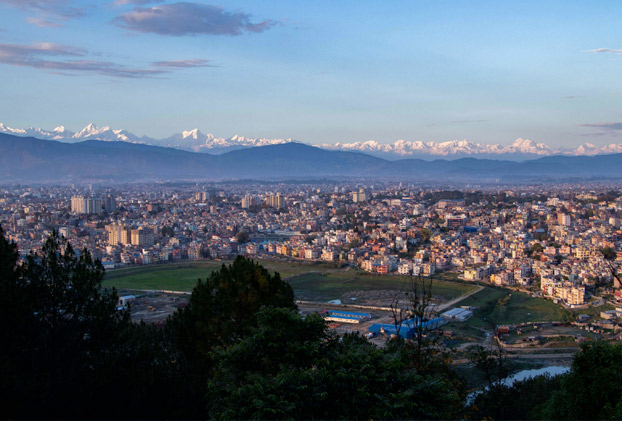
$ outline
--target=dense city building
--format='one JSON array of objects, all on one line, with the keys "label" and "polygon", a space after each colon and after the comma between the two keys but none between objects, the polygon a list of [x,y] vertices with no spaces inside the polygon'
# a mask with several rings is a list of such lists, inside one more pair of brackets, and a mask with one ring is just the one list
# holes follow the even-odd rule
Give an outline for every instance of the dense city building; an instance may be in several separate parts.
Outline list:
[{"label": "dense city building", "polygon": [[[600,188],[553,187],[491,188],[454,191],[383,182],[366,185],[342,183],[254,184],[247,185],[229,184],[184,185],[178,186],[136,185],[84,192],[76,188],[6,188],[0,191],[0,223],[24,253],[37,248],[52,230],[57,230],[79,249],[86,247],[108,267],[207,258],[227,259],[239,254],[267,258],[332,262],[356,266],[368,272],[429,277],[443,272],[452,273],[467,282],[480,282],[520,289],[552,299],[569,306],[582,306],[597,290],[622,299],[622,292],[601,286],[614,284],[615,270],[622,255],[622,198],[616,190]],[[607,261],[602,252],[610,249]]]}]

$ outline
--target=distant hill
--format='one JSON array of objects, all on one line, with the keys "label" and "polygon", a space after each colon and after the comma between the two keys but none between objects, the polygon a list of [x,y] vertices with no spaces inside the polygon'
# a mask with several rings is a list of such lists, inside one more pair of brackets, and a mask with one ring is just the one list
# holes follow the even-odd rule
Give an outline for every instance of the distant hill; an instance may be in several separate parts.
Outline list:
[{"label": "distant hill", "polygon": [[[421,141],[397,140],[392,143],[382,143],[372,140],[347,143],[323,144],[318,146],[325,149],[352,152],[360,152],[390,160],[410,158],[427,159],[447,159],[451,160],[468,157],[483,159],[499,159],[519,161],[557,155],[574,156],[588,156],[618,153],[622,153],[622,143],[599,146],[589,143],[574,147],[556,148],[540,142],[519,138],[509,145],[477,143],[466,140],[436,141]],[[61,125],[51,130],[33,127],[25,128],[13,128],[0,122],[0,133],[24,137],[32,137],[48,140],[55,140],[66,143],[74,143],[90,140],[117,141],[180,149],[186,151],[219,154],[244,148],[283,144],[292,142],[292,138],[255,138],[236,135],[226,138],[202,132],[198,129],[185,130],[163,138],[154,138],[136,135],[124,129],[114,129],[108,126],[99,127],[91,123],[75,133]]]},{"label": "distant hill", "polygon": [[554,156],[521,162],[470,158],[428,161],[417,159],[391,161],[358,152],[332,151],[294,142],[236,150],[219,155],[183,151],[176,149],[124,142],[91,140],[72,144],[26,137],[19,137],[0,133],[0,175],[5,182],[105,180],[116,182],[197,179],[221,179],[303,177],[356,177],[375,178],[394,177],[433,181],[553,181],[563,179],[622,178],[622,154],[588,156]]}]

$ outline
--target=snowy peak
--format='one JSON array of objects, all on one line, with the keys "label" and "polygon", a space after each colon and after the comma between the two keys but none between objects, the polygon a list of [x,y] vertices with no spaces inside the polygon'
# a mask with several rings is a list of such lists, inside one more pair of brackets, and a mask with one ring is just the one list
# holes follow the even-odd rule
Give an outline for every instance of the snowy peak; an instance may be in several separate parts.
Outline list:
[{"label": "snowy peak", "polygon": [[196,127],[195,129],[188,131],[183,131],[182,133],[182,137],[185,139],[189,137],[190,137],[195,140],[197,140],[201,134],[201,136],[203,135]]},{"label": "snowy peak", "polygon": [[83,138],[88,137],[99,132],[99,128],[95,125],[92,123],[90,123],[78,132],[74,134],[73,138]]},{"label": "snowy peak", "polygon": [[229,138],[216,137],[212,134],[204,134],[198,129],[186,130],[162,139],[155,139],[145,136],[139,137],[134,134],[123,129],[113,129],[109,126],[98,127],[95,123],[90,123],[77,132],[73,132],[60,125],[52,130],[46,130],[37,128],[15,129],[0,123],[0,132],[23,137],[29,137],[73,143],[87,140],[118,141],[146,144],[198,152],[222,153],[231,150],[249,147],[271,145],[292,142],[292,138],[282,139],[252,138],[236,135]]},{"label": "snowy peak", "polygon": [[542,143],[537,143],[528,139],[517,138],[507,149],[517,152],[541,155],[547,155],[552,154],[553,150],[549,146]]},{"label": "snowy peak", "polygon": [[[449,158],[472,157],[508,159],[525,159],[553,155],[588,156],[603,154],[622,153],[622,144],[612,144],[601,146],[587,143],[571,149],[552,148],[548,145],[528,139],[518,138],[508,145],[475,143],[464,139],[439,142],[416,140],[412,141],[401,139],[389,144],[382,143],[372,140],[319,145],[320,147],[331,150],[356,151],[379,155],[405,158],[409,157],[432,158]],[[26,129],[12,128],[0,122],[0,133],[73,143],[88,140],[117,141],[145,144],[198,152],[221,153],[232,150],[251,147],[282,144],[292,142],[292,138],[280,139],[258,138],[247,137],[236,134],[228,138],[203,133],[197,128],[186,130],[161,139],[155,139],[145,136],[139,137],[132,133],[122,129],[113,129],[108,126],[99,127],[92,123],[75,133],[60,125],[52,130],[31,127]]]},{"label": "snowy peak", "polygon": [[518,138],[509,145],[491,144],[483,144],[471,142],[465,139],[440,142],[432,142],[398,140],[390,144],[381,144],[373,140],[362,142],[358,141],[350,143],[323,144],[321,147],[332,150],[359,151],[381,154],[390,154],[402,157],[450,157],[454,158],[470,156],[475,157],[493,157],[504,158],[511,157],[524,158],[554,155],[591,155],[617,153],[622,153],[622,144],[612,144],[600,147],[587,143],[573,149],[555,149],[546,144],[526,139]]}]

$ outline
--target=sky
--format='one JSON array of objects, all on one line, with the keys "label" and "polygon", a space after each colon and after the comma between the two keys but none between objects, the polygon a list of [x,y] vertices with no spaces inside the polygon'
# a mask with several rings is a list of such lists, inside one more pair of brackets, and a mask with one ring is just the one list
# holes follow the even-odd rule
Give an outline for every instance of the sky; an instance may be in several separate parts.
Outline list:
[{"label": "sky", "polygon": [[366,1],[293,1],[212,1],[86,0],[0,0],[0,122],[15,128],[36,127],[51,129],[61,124],[75,132],[90,122],[160,139],[193,128],[225,138],[236,134],[249,137],[290,138],[313,144],[374,140],[388,144],[400,139],[443,142],[460,138],[479,143],[509,144],[519,137],[558,147],[572,147],[588,142],[599,145],[622,142],[622,1]]}]

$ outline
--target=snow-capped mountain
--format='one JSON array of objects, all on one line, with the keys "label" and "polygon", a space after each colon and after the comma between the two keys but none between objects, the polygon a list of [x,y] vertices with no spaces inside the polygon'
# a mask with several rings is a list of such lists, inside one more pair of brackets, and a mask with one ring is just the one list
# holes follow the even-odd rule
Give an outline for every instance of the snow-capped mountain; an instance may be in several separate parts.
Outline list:
[{"label": "snow-capped mountain", "polygon": [[160,140],[155,140],[152,144],[160,146],[170,147],[198,152],[220,153],[229,150],[237,149],[245,147],[252,147],[288,143],[292,141],[292,138],[283,139],[249,138],[242,136],[235,135],[229,138],[225,138],[217,137],[212,134],[205,134],[196,128],[192,130],[182,132]]},{"label": "snow-capped mountain", "polygon": [[[361,142],[326,144],[318,145],[324,149],[363,152],[388,158],[454,158],[469,157],[515,159],[526,159],[554,155],[592,155],[622,153],[622,144],[612,144],[604,146],[597,146],[590,143],[586,143],[577,147],[564,149],[551,147],[546,144],[520,138],[508,145],[475,143],[467,140],[456,140],[441,142],[431,142],[398,140],[390,144],[385,144],[372,140]],[[92,123],[75,133],[61,125],[52,130],[46,130],[39,128],[15,129],[0,123],[0,132],[23,137],[31,137],[72,143],[88,140],[119,141],[174,148],[189,151],[217,154],[237,149],[288,143],[294,141],[290,138],[283,139],[251,138],[237,135],[227,138],[203,133],[198,129],[187,130],[161,139],[139,136],[122,129],[113,129],[108,126],[98,127]]]},{"label": "snow-capped mountain", "polygon": [[6,126],[2,123],[0,123],[0,133],[5,133],[17,136],[26,136],[39,138],[46,139],[51,139],[58,140],[72,137],[74,133],[67,130],[62,126],[57,126],[53,131],[48,131],[38,128],[16,129]]},{"label": "snow-capped mountain", "polygon": [[250,138],[236,135],[229,138],[216,137],[212,134],[205,134],[197,129],[186,131],[161,139],[156,139],[144,136],[140,137],[123,129],[113,129],[109,126],[99,127],[92,123],[75,133],[68,130],[63,126],[58,126],[52,131],[37,128],[15,129],[0,123],[0,132],[23,137],[32,137],[49,140],[55,140],[70,143],[88,140],[119,141],[174,148],[183,150],[199,152],[221,153],[231,150],[249,147],[288,143],[292,142],[292,138],[282,139]]},{"label": "snow-capped mountain", "polygon": [[430,142],[398,140],[391,144],[381,144],[372,140],[364,142],[325,144],[320,146],[327,149],[351,151],[360,151],[385,155],[390,154],[402,157],[450,157],[454,158],[470,156],[477,157],[503,157],[511,156],[523,158],[563,154],[564,155],[590,155],[608,153],[613,153],[617,151],[622,151],[622,145],[611,145],[601,148],[588,144],[580,146],[574,149],[555,149],[543,143],[538,143],[531,140],[518,138],[510,145],[476,143],[465,140],[457,140],[442,142]]}]

